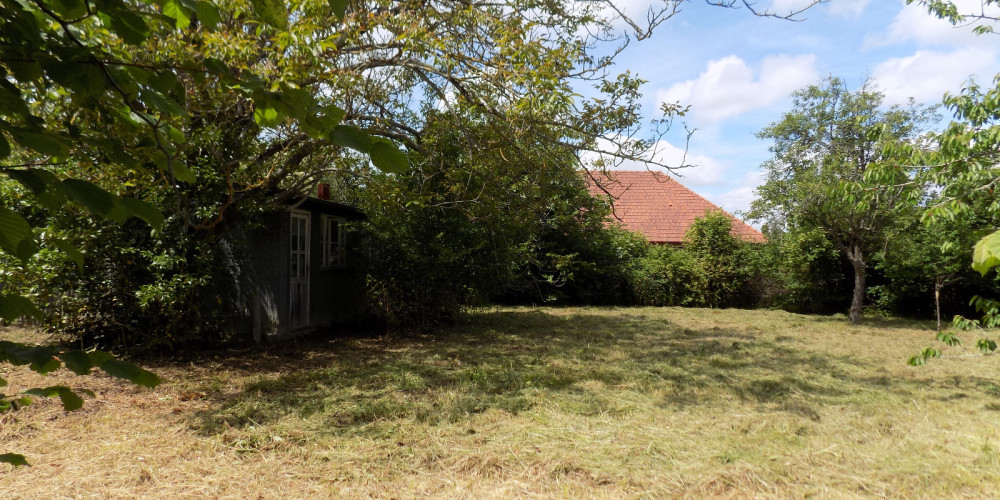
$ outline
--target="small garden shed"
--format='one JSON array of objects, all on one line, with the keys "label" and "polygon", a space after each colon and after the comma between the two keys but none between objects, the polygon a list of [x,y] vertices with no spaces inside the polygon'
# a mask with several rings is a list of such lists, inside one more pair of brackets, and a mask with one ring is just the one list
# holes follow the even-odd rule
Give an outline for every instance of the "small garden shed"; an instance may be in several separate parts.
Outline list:
[{"label": "small garden shed", "polygon": [[251,311],[253,338],[259,342],[300,335],[324,327],[353,320],[358,314],[363,285],[355,256],[349,251],[352,236],[347,229],[346,222],[365,219],[364,214],[357,208],[323,199],[311,197],[266,215],[262,227],[251,238],[251,261],[254,271]]}]

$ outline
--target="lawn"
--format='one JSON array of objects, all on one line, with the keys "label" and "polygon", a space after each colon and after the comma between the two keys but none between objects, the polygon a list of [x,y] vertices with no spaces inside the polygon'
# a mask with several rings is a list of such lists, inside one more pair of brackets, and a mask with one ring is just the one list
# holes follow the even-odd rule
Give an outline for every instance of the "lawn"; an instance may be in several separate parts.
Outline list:
[{"label": "lawn", "polygon": [[[208,352],[199,360],[147,364],[167,381],[155,390],[141,389],[103,376],[83,378],[65,374],[44,378],[21,369],[0,368],[15,390],[32,385],[63,383],[96,390],[82,410],[67,414],[52,400],[0,417],[0,450],[24,453],[34,467],[14,469],[0,464],[0,495],[6,497],[312,498],[317,497],[808,497],[994,497],[1000,489],[1000,358],[973,354],[974,337],[961,336],[969,349],[944,348],[945,357],[918,368],[907,366],[907,358],[935,341],[931,323],[873,319],[853,327],[842,317],[801,316],[782,312],[663,308],[512,308],[472,312],[436,335],[395,338],[347,337],[305,340],[277,347]],[[30,337],[30,332],[7,328],[0,337]]]}]

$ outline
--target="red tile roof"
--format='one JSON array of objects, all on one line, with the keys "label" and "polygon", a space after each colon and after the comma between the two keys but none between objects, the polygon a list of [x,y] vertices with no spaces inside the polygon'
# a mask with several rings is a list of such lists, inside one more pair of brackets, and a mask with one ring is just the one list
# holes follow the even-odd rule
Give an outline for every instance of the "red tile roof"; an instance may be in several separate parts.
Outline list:
[{"label": "red tile roof", "polygon": [[620,221],[626,229],[643,234],[651,243],[681,244],[685,234],[695,220],[710,211],[721,211],[733,220],[733,235],[752,242],[765,242],[763,234],[684,186],[666,174],[642,170],[638,171],[622,171],[594,172],[587,177],[588,189],[592,195],[605,198],[610,194],[614,199],[612,215]]}]

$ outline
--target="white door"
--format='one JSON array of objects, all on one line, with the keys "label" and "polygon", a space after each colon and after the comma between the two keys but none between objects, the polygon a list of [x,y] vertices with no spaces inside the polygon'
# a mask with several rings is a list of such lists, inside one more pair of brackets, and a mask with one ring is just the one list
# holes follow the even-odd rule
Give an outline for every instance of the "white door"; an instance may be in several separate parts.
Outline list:
[{"label": "white door", "polygon": [[309,265],[310,219],[308,213],[292,212],[290,216],[290,245],[289,274],[290,278],[289,299],[289,326],[293,329],[307,326],[309,322]]}]

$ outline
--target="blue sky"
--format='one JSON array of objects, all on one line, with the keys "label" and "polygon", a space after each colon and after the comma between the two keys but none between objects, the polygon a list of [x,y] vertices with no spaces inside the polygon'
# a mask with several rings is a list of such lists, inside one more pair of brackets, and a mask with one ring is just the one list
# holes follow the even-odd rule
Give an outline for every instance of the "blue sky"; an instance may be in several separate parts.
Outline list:
[{"label": "blue sky", "polygon": [[[724,9],[696,0],[684,4],[680,13],[660,26],[652,38],[633,44],[618,58],[616,71],[630,70],[649,82],[643,88],[645,117],[658,118],[659,103],[679,101],[692,107],[683,121],[696,131],[691,139],[687,161],[698,166],[680,171],[679,181],[731,212],[746,210],[762,177],[761,164],[769,158],[767,141],[757,139],[754,134],[790,109],[790,94],[829,75],[841,77],[854,89],[868,77],[874,79],[890,104],[905,102],[910,97],[927,104],[938,104],[945,92],[957,93],[971,76],[988,85],[1000,70],[1000,38],[996,35],[976,37],[969,28],[956,28],[927,14],[923,8],[904,5],[903,0],[832,0],[801,14],[801,23],[754,17],[744,9]],[[683,128],[679,122],[668,136],[660,159],[677,164],[684,144]],[[756,6],[784,13],[802,4],[804,0],[759,0]],[[631,13],[644,12],[651,0],[629,0],[620,3]],[[979,8],[980,0],[957,0],[959,6]],[[646,167],[629,163],[621,168],[638,169]]]}]

